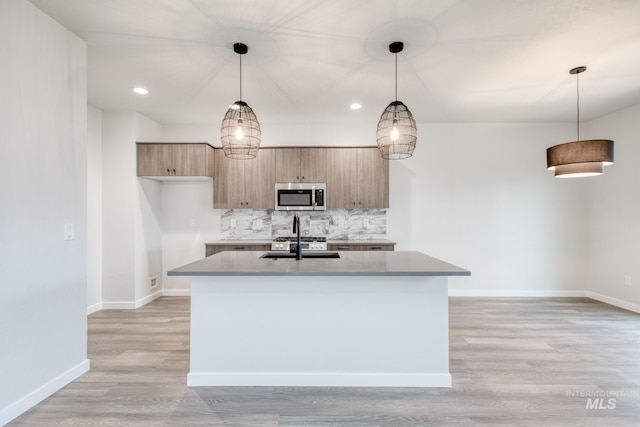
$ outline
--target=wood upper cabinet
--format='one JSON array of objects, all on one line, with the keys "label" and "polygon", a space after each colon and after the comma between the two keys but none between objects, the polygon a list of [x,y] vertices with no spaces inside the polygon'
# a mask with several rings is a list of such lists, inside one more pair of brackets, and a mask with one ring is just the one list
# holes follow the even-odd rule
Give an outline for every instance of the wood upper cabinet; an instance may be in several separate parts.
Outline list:
[{"label": "wood upper cabinet", "polygon": [[290,148],[279,148],[275,149],[276,159],[276,169],[275,182],[326,182],[327,172],[327,164],[326,149],[322,148],[307,148],[294,147]]},{"label": "wood upper cabinet", "polygon": [[178,176],[207,176],[213,178],[214,174],[214,152],[213,147],[205,143],[172,144],[168,143],[137,143],[137,176],[159,177]]},{"label": "wood upper cabinet", "polygon": [[328,209],[339,208],[353,209],[376,208],[387,208],[389,204],[389,180],[388,161],[382,158],[375,147],[363,147],[361,148],[327,148],[327,205]]},{"label": "wood upper cabinet", "polygon": [[244,160],[232,159],[226,157],[221,149],[216,149],[215,161],[214,192],[214,208],[219,209],[275,209],[274,193],[275,173],[275,149],[260,149],[255,159]]}]

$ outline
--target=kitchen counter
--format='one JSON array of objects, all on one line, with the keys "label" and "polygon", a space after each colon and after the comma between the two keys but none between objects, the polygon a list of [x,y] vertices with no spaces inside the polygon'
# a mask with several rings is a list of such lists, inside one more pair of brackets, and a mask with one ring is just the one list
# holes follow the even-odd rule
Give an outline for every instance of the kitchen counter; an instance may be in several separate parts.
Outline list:
[{"label": "kitchen counter", "polygon": [[187,377],[187,386],[271,386],[382,387],[452,387],[449,370],[448,295],[448,276],[468,276],[471,272],[418,252],[387,252],[343,251],[340,259],[260,259],[261,252],[222,252],[171,271],[169,275],[191,276],[191,316],[190,371]]},{"label": "kitchen counter", "polygon": [[220,253],[167,272],[169,276],[467,276],[471,273],[463,269],[422,253],[414,251],[377,252],[363,251],[346,251],[340,252],[340,259],[304,259],[304,251],[302,261],[288,258],[268,259],[260,257],[264,252],[228,252]]}]

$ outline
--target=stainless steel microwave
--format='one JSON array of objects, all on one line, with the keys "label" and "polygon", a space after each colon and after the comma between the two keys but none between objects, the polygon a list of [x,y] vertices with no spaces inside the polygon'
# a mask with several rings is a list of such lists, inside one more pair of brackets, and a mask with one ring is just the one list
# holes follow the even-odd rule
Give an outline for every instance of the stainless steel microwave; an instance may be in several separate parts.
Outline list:
[{"label": "stainless steel microwave", "polygon": [[275,183],[275,210],[295,210],[299,211],[308,210],[326,210],[326,183]]}]

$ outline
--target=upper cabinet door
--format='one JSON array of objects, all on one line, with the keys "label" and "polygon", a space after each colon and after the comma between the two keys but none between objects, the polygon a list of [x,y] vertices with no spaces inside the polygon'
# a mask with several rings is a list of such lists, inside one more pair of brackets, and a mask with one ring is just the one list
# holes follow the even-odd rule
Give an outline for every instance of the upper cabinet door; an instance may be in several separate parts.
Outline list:
[{"label": "upper cabinet door", "polygon": [[326,148],[327,176],[327,208],[330,209],[342,208],[347,209],[353,209],[357,207],[357,153],[356,149],[348,148]]},{"label": "upper cabinet door", "polygon": [[173,175],[178,176],[207,176],[207,159],[205,150],[206,146],[203,144],[171,144],[173,151]]},{"label": "upper cabinet door", "polygon": [[172,173],[172,149],[170,144],[137,144],[137,176],[170,176]]},{"label": "upper cabinet door", "polygon": [[327,179],[327,151],[323,148],[300,148],[300,182],[309,182],[324,183]]},{"label": "upper cabinet door", "polygon": [[303,148],[293,147],[291,148],[278,148],[274,149],[276,158],[276,182],[286,183],[289,182],[318,182],[322,183],[326,182],[327,171],[326,168],[326,149],[322,148]]},{"label": "upper cabinet door", "polygon": [[357,149],[358,153],[358,175],[357,179],[358,185],[358,208],[387,208],[389,205],[389,161],[382,158],[377,148],[362,147]]},{"label": "upper cabinet door", "polygon": [[255,159],[247,160],[243,160],[244,166],[244,208],[255,209],[275,209],[275,190],[276,154],[274,149],[260,149]]},{"label": "upper cabinet door", "polygon": [[300,171],[300,148],[295,148],[278,148],[274,149],[275,153],[275,182],[285,183],[294,182],[299,182],[301,178]]}]

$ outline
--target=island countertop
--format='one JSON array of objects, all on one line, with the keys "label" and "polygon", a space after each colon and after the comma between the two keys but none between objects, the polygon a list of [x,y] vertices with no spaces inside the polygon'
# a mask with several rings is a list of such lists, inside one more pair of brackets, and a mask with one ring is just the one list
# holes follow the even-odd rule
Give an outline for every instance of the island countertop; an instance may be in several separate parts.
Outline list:
[{"label": "island countertop", "polygon": [[300,261],[288,258],[268,259],[259,257],[264,253],[259,251],[241,252],[225,251],[169,271],[168,276],[470,276],[470,272],[464,269],[417,251],[341,251],[339,259],[317,259],[307,258]]}]

